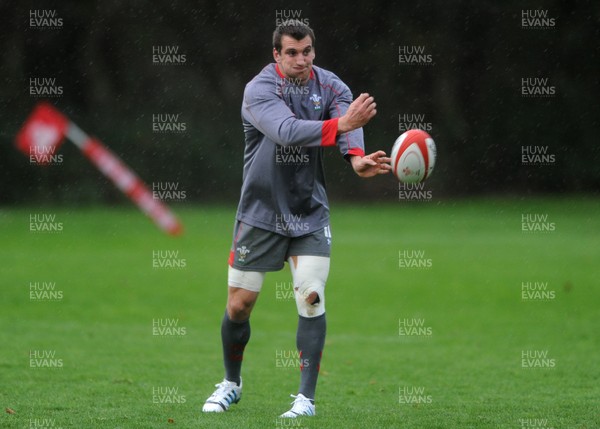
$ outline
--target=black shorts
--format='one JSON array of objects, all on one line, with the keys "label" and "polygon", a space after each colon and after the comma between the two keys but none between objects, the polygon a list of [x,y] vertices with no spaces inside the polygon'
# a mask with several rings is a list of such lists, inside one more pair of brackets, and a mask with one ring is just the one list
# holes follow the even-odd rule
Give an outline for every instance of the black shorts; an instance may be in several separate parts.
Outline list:
[{"label": "black shorts", "polygon": [[261,272],[280,271],[290,256],[297,256],[306,255],[330,257],[331,237],[330,227],[326,226],[314,232],[298,237],[289,237],[249,225],[236,220],[234,229],[233,242],[230,253],[229,265],[239,270]]}]

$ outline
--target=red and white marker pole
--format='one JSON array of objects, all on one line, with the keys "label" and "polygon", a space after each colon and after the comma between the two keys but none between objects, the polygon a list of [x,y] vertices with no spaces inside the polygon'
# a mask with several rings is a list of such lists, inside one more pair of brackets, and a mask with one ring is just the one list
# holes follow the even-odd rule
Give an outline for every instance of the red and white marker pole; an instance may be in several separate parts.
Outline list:
[{"label": "red and white marker pole", "polygon": [[125,194],[148,216],[163,230],[172,235],[179,235],[182,231],[182,225],[168,207],[158,199],[153,198],[152,193],[141,179],[111,151],[99,141],[90,137],[71,121],[66,132],[66,137],[78,146],[86,157]]},{"label": "red and white marker pole", "polygon": [[17,147],[38,163],[42,164],[46,163],[47,155],[52,154],[56,151],[65,136],[72,141],[95,166],[107,177],[164,231],[172,235],[180,235],[183,229],[181,224],[177,218],[163,202],[154,198],[151,192],[145,184],[124,162],[97,139],[92,138],[51,105],[47,103],[39,103],[17,135],[16,140]]}]

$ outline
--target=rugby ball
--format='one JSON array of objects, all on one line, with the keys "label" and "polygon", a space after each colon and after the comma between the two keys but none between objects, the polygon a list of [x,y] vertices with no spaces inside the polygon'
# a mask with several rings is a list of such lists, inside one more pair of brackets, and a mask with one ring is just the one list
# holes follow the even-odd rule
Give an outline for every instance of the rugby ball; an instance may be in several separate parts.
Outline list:
[{"label": "rugby ball", "polygon": [[436,147],[434,141],[427,132],[417,129],[413,129],[407,131],[398,137],[393,146],[391,154],[391,160],[392,170],[395,176],[403,183],[418,183],[423,181],[430,176],[434,168],[436,157]]}]

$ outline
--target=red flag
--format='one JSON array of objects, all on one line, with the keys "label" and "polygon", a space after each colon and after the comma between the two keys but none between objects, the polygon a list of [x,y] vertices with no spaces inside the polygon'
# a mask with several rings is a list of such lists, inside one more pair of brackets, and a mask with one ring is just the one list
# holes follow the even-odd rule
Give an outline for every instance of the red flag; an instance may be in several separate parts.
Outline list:
[{"label": "red flag", "polygon": [[40,102],[35,108],[16,137],[16,144],[19,149],[29,156],[32,163],[47,164],[54,161],[55,153],[65,137],[72,141],[84,154],[108,178],[163,230],[175,236],[182,233],[183,227],[177,218],[162,201],[155,199],[146,185],[129,167],[99,141],[89,137],[89,136],[51,105],[45,102]]},{"label": "red flag", "polygon": [[25,153],[30,158],[30,162],[40,164],[50,164],[54,158],[55,153],[63,140],[69,123],[67,118],[47,102],[40,102],[35,108],[28,118],[16,137],[16,144],[19,150]]}]

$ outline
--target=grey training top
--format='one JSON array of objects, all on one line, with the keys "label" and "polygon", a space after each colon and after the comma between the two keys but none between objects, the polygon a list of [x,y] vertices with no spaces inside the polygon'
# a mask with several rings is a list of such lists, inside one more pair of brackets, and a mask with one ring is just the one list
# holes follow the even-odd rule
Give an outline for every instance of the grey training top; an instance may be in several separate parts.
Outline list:
[{"label": "grey training top", "polygon": [[276,64],[269,64],[246,85],[242,106],[242,118],[245,136],[244,168],[241,195],[236,219],[252,226],[268,230],[285,236],[296,237],[314,232],[329,224],[329,211],[322,160],[323,147],[337,145],[343,156],[354,155],[364,156],[364,145],[362,128],[337,136],[337,121],[347,110],[352,100],[352,95],[348,87],[335,74],[314,65],[307,85],[300,85],[298,80],[285,78]]}]

